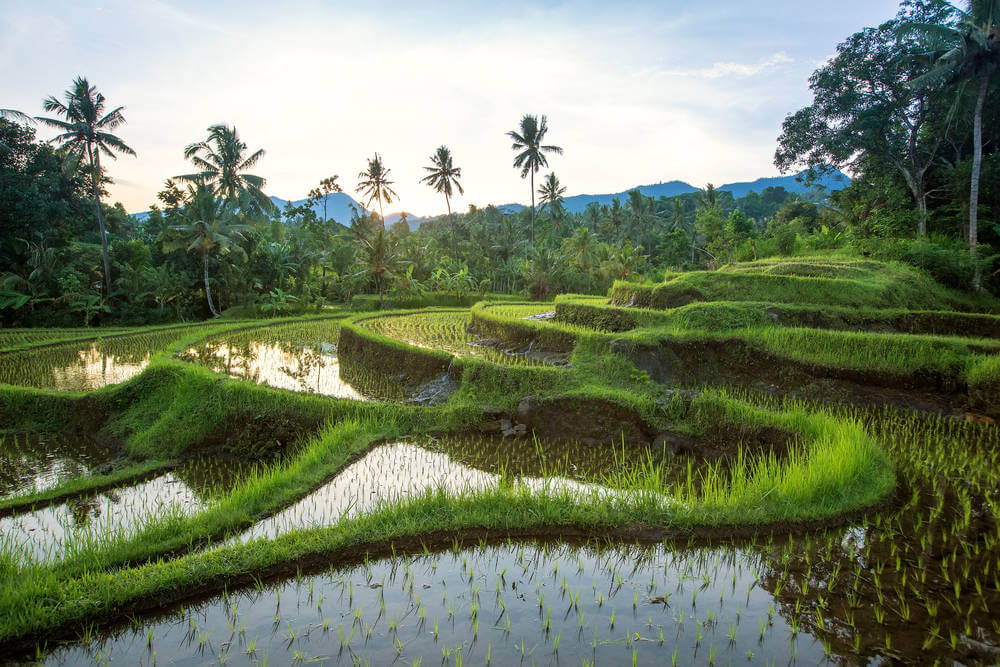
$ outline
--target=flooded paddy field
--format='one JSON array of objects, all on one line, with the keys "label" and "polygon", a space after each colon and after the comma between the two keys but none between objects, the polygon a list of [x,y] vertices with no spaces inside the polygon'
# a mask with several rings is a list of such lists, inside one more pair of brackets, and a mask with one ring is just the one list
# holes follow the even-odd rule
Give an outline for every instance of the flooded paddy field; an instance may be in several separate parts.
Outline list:
[{"label": "flooded paddy field", "polygon": [[71,665],[103,662],[137,664],[414,664],[853,664],[884,660],[921,663],[931,650],[943,659],[972,663],[997,661],[997,628],[989,606],[998,601],[996,590],[961,592],[956,596],[939,588],[935,574],[922,578],[914,571],[906,589],[910,602],[900,599],[885,527],[871,526],[825,531],[800,538],[705,546],[666,543],[636,544],[522,542],[464,545],[456,541],[450,550],[372,559],[282,581],[270,582],[171,609],[56,650],[46,658],[46,664]]},{"label": "flooded paddy field", "polygon": [[[329,565],[205,598],[193,590],[183,606],[172,606],[101,631],[82,631],[78,640],[46,647],[45,663],[71,665],[105,661],[133,664],[304,664],[310,661],[340,664],[743,664],[850,664],[936,660],[969,664],[996,663],[1000,653],[1000,505],[996,483],[1000,460],[1000,438],[993,427],[930,415],[846,408],[843,417],[856,419],[888,446],[902,479],[898,493],[882,508],[849,523],[737,538],[722,530],[709,535],[679,534],[653,542],[610,541],[573,541],[463,540],[461,533],[424,548],[417,534],[405,553],[375,552],[366,558],[330,556]],[[602,449],[589,460],[583,450],[542,452],[528,439],[524,448],[507,439],[509,456],[492,458],[487,442],[465,437],[380,444],[284,517],[289,522],[265,521],[241,538],[270,537],[289,530],[329,526],[343,514],[363,513],[378,503],[363,500],[389,491],[403,494],[424,476],[440,485],[440,475],[461,489],[492,477],[491,465],[524,475],[560,469],[552,461],[577,461],[566,482],[590,488],[608,468],[608,455],[620,466],[638,465],[656,452],[633,452],[628,460]]]},{"label": "flooded paddy field", "polygon": [[3,550],[23,554],[29,561],[48,561],[63,558],[81,548],[124,538],[134,534],[149,522],[176,516],[189,517],[206,508],[215,500],[225,495],[250,472],[251,466],[238,462],[221,462],[214,458],[200,458],[188,461],[167,472],[137,483],[124,485],[98,493],[81,493],[63,501],[39,508],[30,508],[0,519],[0,540],[3,544]]},{"label": "flooded paddy field", "polygon": [[339,521],[417,496],[440,491],[450,495],[474,494],[497,486],[502,480],[523,485],[529,489],[557,494],[566,492],[584,501],[593,497],[610,497],[619,492],[605,473],[613,467],[625,474],[654,466],[664,474],[680,478],[686,469],[683,463],[675,462],[664,468],[665,454],[646,447],[598,448],[520,438],[514,439],[445,436],[440,438],[428,437],[377,445],[355,462],[345,468],[331,481],[286,509],[248,529],[236,541],[247,542],[257,538],[273,538],[293,530],[333,526]]},{"label": "flooded paddy field", "polygon": [[316,322],[298,323],[246,330],[212,338],[189,348],[179,355],[182,360],[203,365],[231,377],[283,389],[364,401],[364,396],[341,378],[336,345],[339,332],[339,320],[321,320]]},{"label": "flooded paddy field", "polygon": [[0,383],[69,391],[86,391],[122,382],[136,376],[145,368],[153,354],[161,350],[184,333],[171,329],[131,335],[111,337],[104,340],[62,344],[32,348],[0,354]]},{"label": "flooded paddy field", "polygon": [[[359,325],[377,334],[418,347],[443,351],[461,357],[477,357],[497,364],[512,365],[543,366],[564,364],[567,360],[561,355],[544,355],[534,354],[530,350],[506,349],[492,340],[468,331],[469,313],[464,311],[431,311],[399,315],[390,315],[359,320]],[[538,313],[548,309],[529,308],[509,306],[508,310],[522,316]]]},{"label": "flooded paddy field", "polygon": [[110,467],[121,454],[119,448],[102,440],[82,436],[72,437],[62,434],[13,433],[0,435],[0,498],[28,495],[53,488],[63,481],[83,477]]}]

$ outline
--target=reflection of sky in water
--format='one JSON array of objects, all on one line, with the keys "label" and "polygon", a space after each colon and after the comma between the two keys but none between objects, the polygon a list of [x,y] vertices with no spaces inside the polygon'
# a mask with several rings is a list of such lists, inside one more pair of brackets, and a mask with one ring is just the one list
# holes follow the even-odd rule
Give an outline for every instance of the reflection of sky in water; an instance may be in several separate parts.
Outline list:
[{"label": "reflection of sky in water", "polygon": [[0,519],[0,545],[20,545],[35,559],[59,557],[65,553],[68,537],[74,539],[95,537],[100,540],[114,533],[128,533],[138,524],[154,516],[177,511],[192,515],[206,505],[175,475],[169,473],[134,486],[115,489],[93,497],[77,497],[65,502],[27,513]]},{"label": "reflection of sky in water", "polygon": [[86,342],[47,346],[0,354],[0,382],[4,383],[72,391],[86,391],[125,381],[140,373],[148,364],[153,353],[168,345],[180,335],[174,329],[144,334],[110,337],[102,341]]},{"label": "reflection of sky in water", "polygon": [[128,380],[141,372],[149,362],[151,355],[148,351],[137,359],[133,357],[127,359],[115,354],[105,353],[101,345],[94,343],[88,348],[78,350],[78,359],[76,363],[55,367],[52,370],[54,388],[62,390],[81,391],[94,389]]},{"label": "reflection of sky in water", "polygon": [[[486,472],[458,463],[445,454],[431,451],[410,443],[401,442],[376,447],[359,461],[347,467],[332,481],[288,508],[254,526],[238,538],[244,542],[259,537],[272,538],[290,530],[332,525],[342,518],[351,517],[376,508],[379,504],[421,495],[430,490],[440,489],[450,494],[479,491],[495,486],[500,478],[497,474]],[[554,493],[566,491],[584,498],[604,498],[617,493],[605,487],[559,477],[521,477],[517,480],[533,491],[549,490]]]},{"label": "reflection of sky in water", "polygon": [[184,358],[204,364],[219,372],[223,372],[234,378],[246,380],[278,388],[357,400],[365,400],[363,396],[340,378],[339,365],[334,346],[325,342],[319,348],[299,347],[294,352],[277,344],[254,342],[247,345],[232,345],[225,343],[189,349]]},{"label": "reflection of sky in water", "polygon": [[[269,664],[474,665],[709,665],[814,664],[837,663],[837,653],[826,656],[817,638],[802,626],[794,636],[775,595],[764,586],[764,576],[775,564],[766,551],[758,548],[677,549],[675,545],[584,547],[556,544],[512,543],[393,558],[367,559],[362,563],[237,591],[126,625],[85,645],[62,647],[45,659],[48,664],[150,664],[153,650],[160,662],[174,664],[263,664],[265,654]],[[848,656],[847,664],[867,662],[860,656]]]},{"label": "reflection of sky in water", "polygon": [[0,497],[11,495],[26,495],[50,489],[64,480],[90,475],[94,466],[111,460],[118,450],[104,442],[76,435],[68,436],[53,434],[12,433],[0,436]]}]

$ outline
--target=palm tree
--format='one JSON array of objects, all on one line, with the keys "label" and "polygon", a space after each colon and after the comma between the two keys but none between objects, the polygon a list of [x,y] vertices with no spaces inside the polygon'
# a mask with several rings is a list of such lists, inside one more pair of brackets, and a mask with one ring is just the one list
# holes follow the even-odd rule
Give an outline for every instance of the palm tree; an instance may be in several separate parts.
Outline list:
[{"label": "palm tree", "polygon": [[265,178],[244,172],[255,166],[266,153],[262,148],[247,156],[248,146],[240,138],[236,128],[220,124],[209,126],[206,140],[188,145],[183,153],[200,171],[196,173],[178,176],[182,180],[197,184],[211,185],[213,195],[223,201],[223,205],[231,210],[238,207],[245,212],[272,212],[275,204],[261,191],[266,183]]},{"label": "palm tree", "polygon": [[182,239],[164,242],[164,250],[170,251],[186,245],[187,250],[198,250],[202,257],[204,286],[209,309],[214,317],[221,317],[212,299],[210,283],[208,259],[210,254],[217,249],[224,250],[234,247],[240,249],[234,242],[250,227],[240,224],[234,224],[232,214],[225,201],[220,201],[211,187],[203,183],[188,187],[188,198],[183,210],[184,224],[171,226],[171,229],[181,235]]},{"label": "palm tree", "polygon": [[706,186],[704,191],[698,196],[698,205],[704,209],[710,209],[716,207],[718,204],[719,198],[718,191],[712,183],[708,183]]},{"label": "palm tree", "polygon": [[513,166],[521,169],[521,178],[530,175],[531,191],[531,228],[530,241],[534,245],[535,196],[534,175],[543,167],[548,167],[548,162],[545,153],[549,152],[557,154],[563,154],[563,148],[553,145],[542,145],[548,129],[546,116],[542,114],[540,123],[535,115],[526,114],[521,118],[519,131],[510,131],[506,135],[513,140],[512,148],[516,153]]},{"label": "palm tree", "polygon": [[548,206],[556,228],[559,228],[562,217],[565,212],[563,205],[563,197],[567,190],[560,182],[554,172],[550,172],[544,179],[538,190],[540,205],[540,210]]},{"label": "palm tree", "polygon": [[117,159],[116,152],[134,156],[136,152],[111,132],[126,122],[120,106],[105,113],[106,98],[83,77],[77,77],[70,88],[63,93],[65,104],[52,95],[43,101],[43,109],[47,112],[55,112],[65,119],[40,117],[36,119],[62,132],[50,140],[66,150],[67,158],[75,170],[83,159],[87,158],[93,196],[95,200],[101,242],[106,294],[110,295],[112,282],[105,224],[100,197],[100,183],[103,175],[100,160],[102,154],[112,159]]},{"label": "palm tree", "polygon": [[634,189],[628,192],[629,199],[628,203],[629,217],[629,221],[627,238],[632,241],[636,241],[638,236],[642,233],[649,218],[655,215],[652,210],[652,199],[643,195],[638,189]]},{"label": "palm tree", "polygon": [[913,86],[926,86],[943,80],[952,82],[973,81],[979,85],[973,115],[973,158],[970,185],[969,226],[969,246],[975,268],[973,281],[975,290],[981,289],[981,268],[976,259],[978,236],[978,210],[979,188],[982,157],[982,113],[992,74],[1000,67],[1000,0],[970,0],[966,11],[958,10],[960,18],[956,26],[933,24],[907,24],[903,29],[927,36],[929,42],[943,45],[936,53],[936,66],[929,72],[913,81]]},{"label": "palm tree", "polygon": [[459,194],[464,194],[464,190],[459,181],[461,177],[461,168],[453,166],[453,159],[449,149],[443,145],[438,147],[434,155],[430,156],[431,165],[423,168],[430,173],[420,181],[431,187],[437,192],[445,196],[448,215],[452,228],[453,254],[456,260],[458,259],[457,248],[457,239],[455,225],[450,206],[450,198],[453,194],[454,189],[458,190]]},{"label": "palm tree", "polygon": [[26,114],[17,110],[0,108],[0,118],[8,119],[29,124],[33,124],[35,122],[33,118]]},{"label": "palm tree", "polygon": [[388,179],[391,170],[384,166],[378,153],[375,153],[374,158],[369,160],[367,170],[358,173],[359,183],[355,191],[368,198],[364,207],[369,207],[372,201],[378,201],[381,225],[384,230],[385,225],[383,207],[383,203],[388,204],[392,203],[394,197],[399,197],[390,187],[394,182]]},{"label": "palm tree", "polygon": [[595,259],[598,241],[586,226],[581,226],[574,231],[571,237],[564,242],[564,247],[571,264],[576,265],[586,276]]},{"label": "palm tree", "polygon": [[691,255],[692,263],[696,261],[696,236],[697,234],[696,227],[692,222],[689,226],[686,222],[686,216],[683,202],[680,197],[676,196],[672,199],[672,212],[671,220],[673,228],[682,228],[688,225],[690,234],[691,248]]},{"label": "palm tree", "polygon": [[392,278],[402,263],[391,235],[383,227],[376,230],[374,234],[364,237],[360,240],[364,267],[363,272],[371,276],[374,282],[379,298],[380,308],[383,304],[384,287],[386,278]]}]

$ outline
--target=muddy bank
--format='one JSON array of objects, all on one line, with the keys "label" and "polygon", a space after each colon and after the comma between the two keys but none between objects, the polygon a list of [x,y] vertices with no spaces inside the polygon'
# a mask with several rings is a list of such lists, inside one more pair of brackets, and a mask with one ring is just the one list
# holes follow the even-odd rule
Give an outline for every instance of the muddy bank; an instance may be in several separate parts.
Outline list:
[{"label": "muddy bank", "polygon": [[344,325],[341,330],[338,348],[341,377],[366,394],[380,398],[398,400],[414,393],[423,385],[446,374],[451,366],[452,355],[435,350],[418,349],[404,344],[381,340],[374,335],[363,335],[354,325]]},{"label": "muddy bank", "polygon": [[968,386],[954,375],[930,371],[904,375],[851,369],[842,369],[782,358],[750,346],[740,339],[687,341],[664,341],[658,344],[634,344],[621,338],[611,342],[611,349],[631,361],[655,381],[668,386],[694,386],[726,384],[742,386],[765,392],[793,395],[804,398],[863,405],[890,404],[909,409],[957,414],[969,408]]}]

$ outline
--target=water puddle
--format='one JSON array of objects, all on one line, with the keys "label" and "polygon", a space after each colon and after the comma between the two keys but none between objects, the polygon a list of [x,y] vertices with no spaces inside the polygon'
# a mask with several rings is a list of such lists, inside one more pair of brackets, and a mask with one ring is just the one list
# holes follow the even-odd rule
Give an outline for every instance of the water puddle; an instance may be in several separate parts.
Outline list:
[{"label": "water puddle", "polygon": [[145,368],[153,354],[167,346],[184,333],[173,330],[110,338],[103,341],[56,345],[0,354],[0,383],[69,391],[89,391],[108,385],[118,384],[135,376]]},{"label": "water puddle", "polygon": [[84,477],[109,470],[119,453],[117,448],[91,439],[69,437],[51,434],[8,434],[0,436],[0,497],[26,495],[48,490],[69,479]]}]

